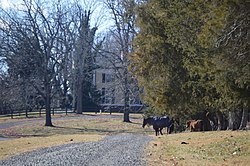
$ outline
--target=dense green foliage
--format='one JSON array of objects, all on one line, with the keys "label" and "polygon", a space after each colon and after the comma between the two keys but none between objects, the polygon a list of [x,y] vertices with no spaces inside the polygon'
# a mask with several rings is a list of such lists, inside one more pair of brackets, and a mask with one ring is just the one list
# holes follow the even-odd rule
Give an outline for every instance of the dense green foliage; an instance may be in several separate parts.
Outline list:
[{"label": "dense green foliage", "polygon": [[138,24],[140,32],[135,41],[136,51],[131,58],[132,62],[131,69],[135,74],[144,90],[143,99],[156,110],[156,114],[170,113],[172,115],[184,115],[188,112],[194,113],[201,110],[210,109],[216,110],[249,107],[250,103],[249,70],[250,72],[249,57],[249,14],[250,3],[246,1],[234,0],[228,1],[226,0],[217,2],[213,1],[187,1],[149,0],[138,7]]}]

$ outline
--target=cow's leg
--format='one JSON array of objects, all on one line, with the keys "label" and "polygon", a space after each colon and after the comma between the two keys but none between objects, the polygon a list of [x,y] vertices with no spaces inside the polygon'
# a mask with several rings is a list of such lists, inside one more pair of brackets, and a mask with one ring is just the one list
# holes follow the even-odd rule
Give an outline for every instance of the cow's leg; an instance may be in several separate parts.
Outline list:
[{"label": "cow's leg", "polygon": [[157,131],[157,135],[160,135],[160,128],[158,128]]},{"label": "cow's leg", "polygon": [[171,134],[173,130],[173,124],[171,124],[171,125],[167,127],[167,134]]},{"label": "cow's leg", "polygon": [[170,126],[168,127],[167,128],[167,134],[171,134],[172,130],[171,132],[171,126]]},{"label": "cow's leg", "polygon": [[158,128],[154,128],[156,136],[158,135],[158,131],[159,129]]},{"label": "cow's leg", "polygon": [[159,128],[157,128],[156,131],[156,136],[160,135],[159,134]]},{"label": "cow's leg", "polygon": [[160,130],[159,130],[161,135],[163,135],[162,130],[164,128],[160,128]]}]

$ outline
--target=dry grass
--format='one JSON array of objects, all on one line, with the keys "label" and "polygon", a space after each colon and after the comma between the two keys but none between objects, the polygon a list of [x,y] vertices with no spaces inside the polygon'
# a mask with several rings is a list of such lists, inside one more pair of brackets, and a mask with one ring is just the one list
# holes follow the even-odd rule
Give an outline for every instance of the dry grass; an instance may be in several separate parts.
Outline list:
[{"label": "dry grass", "polygon": [[151,142],[147,149],[147,153],[149,160],[149,165],[157,165],[161,166],[174,165],[197,166],[222,165],[240,165],[244,166],[250,164],[250,131],[221,131],[219,132],[204,132],[182,133],[162,136],[157,138]]},{"label": "dry grass", "polygon": [[101,114],[103,115],[93,115],[89,116],[79,115],[83,118],[76,118],[72,119],[65,117],[65,119],[53,120],[54,127],[44,127],[44,121],[40,121],[36,123],[29,124],[25,124],[5,129],[0,130],[0,135],[9,137],[32,136],[46,136],[58,134],[101,134],[101,135],[121,133],[147,133],[152,132],[151,128],[144,129],[141,127],[142,123],[142,115],[132,114],[130,115],[132,123],[126,123],[122,122],[122,114],[112,114],[112,119],[107,115]]},{"label": "dry grass", "polygon": [[[155,166],[180,165],[238,165],[248,165],[250,162],[250,131],[232,131],[210,132],[191,132],[174,134],[155,137],[152,127],[143,129],[141,126],[142,124],[142,115],[130,114],[132,123],[126,123],[122,122],[123,114],[112,114],[112,118],[106,114],[98,115],[90,114],[87,116],[81,114],[82,118],[71,118],[75,115],[62,116],[65,118],[53,120],[54,127],[44,127],[44,120],[37,122],[39,123],[24,124],[6,129],[0,129],[0,135],[7,137],[17,137],[18,139],[9,140],[0,142],[0,160],[16,154],[41,148],[76,142],[97,141],[106,135],[121,133],[141,133],[151,135],[155,138],[149,145],[146,150],[147,157],[149,161],[149,165]],[[0,124],[5,123],[23,121],[19,119],[0,120]]]}]

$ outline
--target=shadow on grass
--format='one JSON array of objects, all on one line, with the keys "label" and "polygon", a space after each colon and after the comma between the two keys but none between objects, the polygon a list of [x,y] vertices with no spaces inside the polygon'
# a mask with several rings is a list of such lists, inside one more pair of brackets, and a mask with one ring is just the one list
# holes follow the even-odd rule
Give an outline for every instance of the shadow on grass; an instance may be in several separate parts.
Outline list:
[{"label": "shadow on grass", "polygon": [[7,140],[15,139],[19,138],[32,137],[47,137],[50,135],[40,134],[14,134],[16,135],[12,135],[6,136],[0,135],[0,141]]},{"label": "shadow on grass", "polygon": [[131,124],[135,124],[142,125],[142,123],[135,122],[131,122]]},{"label": "shadow on grass", "polygon": [[54,128],[58,128],[65,129],[74,130],[84,132],[93,132],[106,133],[110,133],[115,132],[113,133],[118,132],[114,130],[110,130],[98,129],[93,129],[81,128],[67,127],[58,126],[54,126]]}]

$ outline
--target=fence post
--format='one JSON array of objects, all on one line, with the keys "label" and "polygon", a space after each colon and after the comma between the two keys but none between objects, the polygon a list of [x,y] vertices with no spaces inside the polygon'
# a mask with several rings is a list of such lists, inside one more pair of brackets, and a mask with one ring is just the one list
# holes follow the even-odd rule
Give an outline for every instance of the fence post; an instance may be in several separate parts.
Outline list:
[{"label": "fence post", "polygon": [[67,106],[66,108],[66,116],[67,114]]},{"label": "fence post", "polygon": [[11,119],[13,119],[13,109],[11,109]]},{"label": "fence post", "polygon": [[25,111],[26,117],[27,119],[28,117],[28,109],[26,107],[26,113]]},{"label": "fence post", "polygon": [[43,108],[39,108],[39,115],[41,118],[41,109]]}]

